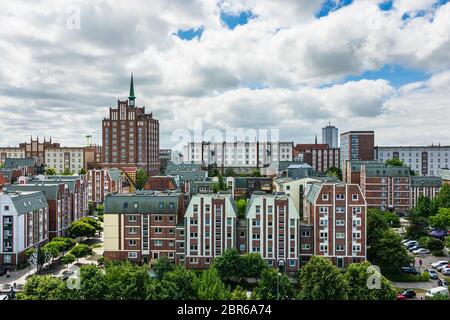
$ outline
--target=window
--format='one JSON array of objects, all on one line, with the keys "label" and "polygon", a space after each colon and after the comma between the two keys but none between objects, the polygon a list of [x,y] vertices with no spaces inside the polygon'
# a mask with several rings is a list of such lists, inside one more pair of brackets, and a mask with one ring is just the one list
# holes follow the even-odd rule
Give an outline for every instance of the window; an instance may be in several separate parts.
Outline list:
[{"label": "window", "polygon": [[343,194],[337,194],[336,196],[336,200],[344,200],[345,199],[345,195]]},{"label": "window", "polygon": [[154,245],[155,243],[155,247],[161,247],[163,244],[162,240],[155,240]]},{"label": "window", "polygon": [[324,201],[328,201],[329,199],[329,195],[327,194],[322,194],[322,200]]},{"label": "window", "polygon": [[137,246],[137,241],[135,240],[129,240],[128,243],[130,247],[134,247]]},{"label": "window", "polygon": [[4,207],[4,211],[9,211],[9,205],[5,205]]},{"label": "window", "polygon": [[160,228],[155,228],[155,234],[162,234],[162,229]]},{"label": "window", "polygon": [[253,227],[259,227],[260,225],[260,221],[256,219],[253,219],[252,223]]},{"label": "window", "polygon": [[345,224],[345,220],[336,220],[336,225],[339,226],[344,226]]},{"label": "window", "polygon": [[324,239],[327,240],[328,238],[328,232],[320,232],[319,237],[320,235],[320,239]]},{"label": "window", "polygon": [[198,224],[198,220],[196,219],[192,219],[191,217],[190,222],[190,224],[194,226],[196,226]]},{"label": "window", "polygon": [[162,216],[155,216],[154,219],[155,222],[162,222]]},{"label": "window", "polygon": [[358,201],[359,198],[358,194],[352,194],[352,200],[354,201]]},{"label": "window", "polygon": [[310,231],[304,231],[306,230],[302,231],[302,237],[310,237]]},{"label": "window", "polygon": [[160,209],[164,209],[164,204],[165,203],[161,202],[160,201],[159,206]]},{"label": "window", "polygon": [[320,207],[319,210],[320,213],[324,214],[328,214],[328,207]]},{"label": "window", "polygon": [[345,233],[339,232],[337,233],[336,234],[336,239],[344,239],[345,237]]},{"label": "window", "polygon": [[321,244],[320,247],[320,251],[326,253],[327,253],[328,249],[328,245]]},{"label": "window", "polygon": [[311,248],[310,244],[302,244],[301,247],[302,250],[310,250]]},{"label": "window", "polygon": [[138,255],[138,253],[136,252],[128,252],[128,258],[131,259],[137,259]]},{"label": "window", "polygon": [[128,222],[134,222],[132,223],[137,222],[137,216],[133,215],[132,216],[128,216]]},{"label": "window", "polygon": [[4,255],[3,258],[4,258],[4,262],[5,264],[9,264],[12,263],[12,256],[10,255]]},{"label": "window", "polygon": [[345,208],[343,207],[336,207],[336,214],[345,214]]},{"label": "window", "polygon": [[260,213],[260,206],[256,206],[255,211],[256,209],[256,213]]},{"label": "window", "polygon": [[295,227],[295,219],[290,219],[290,225],[291,227]]},{"label": "window", "polygon": [[129,228],[129,229],[128,233],[131,234],[137,234],[137,228],[133,227]]},{"label": "window", "polygon": [[344,245],[336,245],[336,251],[340,251],[341,252],[345,250],[344,247]]},{"label": "window", "polygon": [[191,232],[190,235],[191,238],[196,238],[198,235],[198,233],[196,232]]}]

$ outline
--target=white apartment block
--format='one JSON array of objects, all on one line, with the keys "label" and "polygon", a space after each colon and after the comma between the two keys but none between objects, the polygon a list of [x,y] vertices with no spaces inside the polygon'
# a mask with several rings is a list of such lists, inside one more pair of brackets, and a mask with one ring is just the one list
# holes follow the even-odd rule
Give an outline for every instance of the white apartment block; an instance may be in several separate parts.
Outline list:
[{"label": "white apartment block", "polygon": [[397,147],[375,147],[375,158],[380,162],[384,162],[389,159],[396,158],[401,160],[415,172],[419,176],[437,176],[442,168],[449,168],[450,164],[450,146],[399,146]]},{"label": "white apartment block", "polygon": [[6,159],[9,158],[25,158],[25,150],[24,148],[16,147],[1,147],[0,150],[0,164],[4,164]]},{"label": "white apartment block", "polygon": [[247,228],[247,252],[252,253],[259,253],[266,262],[271,266],[276,267],[283,261],[286,271],[291,271],[298,270],[299,264],[299,227],[300,217],[292,199],[284,194],[265,194],[253,193],[246,210]]},{"label": "white apartment block", "polygon": [[25,250],[33,246],[46,242],[48,239],[48,232],[49,218],[48,205],[43,192],[4,192],[0,194],[0,265],[10,265],[14,266],[19,264],[25,262]]},{"label": "white apartment block", "polygon": [[190,201],[184,217],[186,229],[185,234],[185,261],[186,267],[193,268],[207,268],[215,257],[221,256],[226,249],[236,247],[236,223],[237,217],[236,206],[231,196],[226,194],[200,194],[192,197]]},{"label": "white apartment block", "polygon": [[292,161],[293,157],[293,151],[294,147],[293,142],[197,142],[193,142],[183,147],[182,153],[184,162],[190,162],[201,163],[205,165],[215,164],[219,167],[236,167],[257,168],[267,166],[272,162],[283,161]]},{"label": "white apartment block", "polygon": [[84,148],[60,147],[62,148],[45,149],[45,156],[47,168],[54,168],[58,174],[63,173],[65,169],[68,169],[76,174],[83,168],[84,164]]}]

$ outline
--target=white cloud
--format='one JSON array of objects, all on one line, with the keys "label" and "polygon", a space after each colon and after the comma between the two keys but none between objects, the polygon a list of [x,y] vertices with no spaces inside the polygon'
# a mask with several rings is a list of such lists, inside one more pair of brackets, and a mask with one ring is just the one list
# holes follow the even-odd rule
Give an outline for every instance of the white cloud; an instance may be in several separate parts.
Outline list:
[{"label": "white cloud", "polygon": [[[393,9],[385,12],[378,9],[379,0],[359,0],[320,19],[313,17],[320,7],[320,1],[298,0],[271,1],[267,0],[221,0],[219,7],[215,1],[155,0],[150,7],[146,1],[60,1],[3,1],[0,17],[0,126],[5,133],[0,136],[0,145],[19,143],[32,134],[51,135],[64,144],[82,144],[87,133],[100,142],[101,121],[107,114],[107,107],[115,105],[116,98],[127,94],[129,72],[135,72],[138,103],[146,105],[161,120],[162,140],[167,142],[173,129],[185,126],[200,117],[210,126],[259,127],[283,127],[283,136],[298,141],[312,141],[315,132],[330,120],[343,129],[377,129],[377,140],[382,143],[396,142],[413,144],[428,143],[439,139],[446,127],[442,125],[444,119],[449,118],[450,20],[450,3],[435,9],[432,1],[394,1]],[[346,77],[382,68],[386,64],[418,69],[433,75],[430,80],[395,88],[386,80],[370,80],[343,82]],[[249,10],[257,17],[232,30],[221,25],[220,10],[235,14]],[[75,4],[81,8],[81,30],[66,29],[67,8]],[[172,34],[180,30],[201,27],[205,28],[200,40],[185,41]],[[405,21],[401,18],[405,12],[413,16],[423,10],[425,15]],[[421,129],[409,126],[406,117]]]}]

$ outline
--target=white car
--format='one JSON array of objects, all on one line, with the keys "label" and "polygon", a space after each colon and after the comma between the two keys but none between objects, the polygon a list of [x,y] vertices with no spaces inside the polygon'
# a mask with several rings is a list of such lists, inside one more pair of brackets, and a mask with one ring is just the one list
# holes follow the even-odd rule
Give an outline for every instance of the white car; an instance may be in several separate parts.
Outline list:
[{"label": "white car", "polygon": [[450,267],[447,267],[441,270],[441,271],[443,275],[450,276]]},{"label": "white car", "polygon": [[409,247],[415,246],[419,244],[418,241],[414,240],[410,240],[412,241],[405,242],[403,245],[408,248]]},{"label": "white car", "polygon": [[435,269],[440,266],[443,265],[450,263],[448,261],[444,261],[440,260],[442,261],[438,261],[431,264],[431,267]]},{"label": "white car", "polygon": [[400,242],[403,244],[404,244],[412,240],[408,239],[405,239]]},{"label": "white car", "polygon": [[437,295],[449,296],[449,292],[447,288],[445,287],[437,287],[429,290],[425,295],[427,297],[434,297]]},{"label": "white car", "polygon": [[442,270],[449,267],[449,264],[443,264],[439,265],[436,269],[437,271],[442,272]]},{"label": "white car", "polygon": [[421,249],[414,250],[413,252],[415,255],[422,254],[429,254],[430,252],[430,250],[423,248],[419,248]]}]

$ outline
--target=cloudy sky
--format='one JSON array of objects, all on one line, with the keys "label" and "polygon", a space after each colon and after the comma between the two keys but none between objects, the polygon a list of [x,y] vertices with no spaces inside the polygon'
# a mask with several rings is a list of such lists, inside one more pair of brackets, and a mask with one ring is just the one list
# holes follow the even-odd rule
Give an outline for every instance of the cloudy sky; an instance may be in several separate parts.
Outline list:
[{"label": "cloudy sky", "polygon": [[15,145],[37,135],[50,137],[68,146],[84,144],[86,135],[91,135],[98,144],[101,139],[101,120],[107,116],[108,108],[116,105],[117,98],[127,96],[130,73],[134,73],[138,106],[146,106],[160,122],[162,146],[171,147],[171,133],[180,128],[191,129],[195,119],[202,119],[205,128],[280,128],[281,139],[309,144],[329,121],[338,126],[341,132],[349,130],[376,130],[376,144],[383,145],[404,144],[413,145],[437,143],[450,144],[450,0],[444,0],[202,0],[108,0],[89,1],[35,0],[1,0],[0,9],[0,146]]}]

